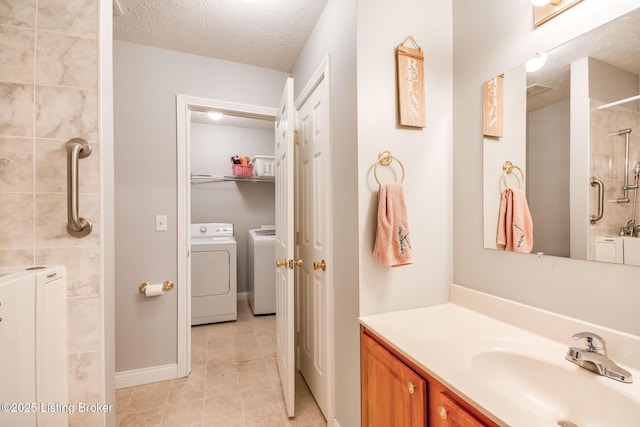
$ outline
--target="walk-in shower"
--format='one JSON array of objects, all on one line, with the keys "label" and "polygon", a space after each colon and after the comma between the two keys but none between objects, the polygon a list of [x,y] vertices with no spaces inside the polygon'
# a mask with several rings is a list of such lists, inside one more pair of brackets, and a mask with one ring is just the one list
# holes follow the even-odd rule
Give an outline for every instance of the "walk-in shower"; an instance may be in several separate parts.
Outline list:
[{"label": "walk-in shower", "polygon": [[609,136],[625,135],[625,164],[624,185],[622,186],[623,192],[623,197],[618,199],[610,200],[610,202],[625,203],[629,203],[628,190],[633,189],[637,190],[638,188],[637,182],[633,185],[629,186],[629,136],[632,131],[630,128],[626,128],[613,132],[609,133]]}]

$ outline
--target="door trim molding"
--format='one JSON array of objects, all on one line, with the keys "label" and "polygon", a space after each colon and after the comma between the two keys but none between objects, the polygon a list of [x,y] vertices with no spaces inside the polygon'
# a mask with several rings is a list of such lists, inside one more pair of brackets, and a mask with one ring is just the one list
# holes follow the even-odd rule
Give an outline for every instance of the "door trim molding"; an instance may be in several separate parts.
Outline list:
[{"label": "door trim molding", "polygon": [[209,109],[215,109],[223,112],[246,117],[275,119],[277,109],[269,107],[177,94],[176,98],[177,154],[177,245],[177,312],[177,378],[187,377],[191,370],[191,335],[190,331],[191,321],[190,234],[189,230],[190,222],[190,136],[191,111],[205,111]]}]

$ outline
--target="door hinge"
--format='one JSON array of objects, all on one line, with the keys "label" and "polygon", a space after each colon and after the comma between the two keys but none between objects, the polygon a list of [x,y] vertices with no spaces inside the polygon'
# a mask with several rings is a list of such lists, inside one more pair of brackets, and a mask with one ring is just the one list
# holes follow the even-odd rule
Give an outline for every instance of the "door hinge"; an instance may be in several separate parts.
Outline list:
[{"label": "door hinge", "polygon": [[300,346],[301,337],[301,333],[302,332],[298,331],[296,333],[296,345]]},{"label": "door hinge", "polygon": [[296,232],[295,237],[295,243],[296,245],[300,245],[300,232]]},{"label": "door hinge", "polygon": [[300,143],[301,135],[300,137],[300,132],[297,130],[295,130],[294,133],[294,141],[295,145],[299,145]]}]

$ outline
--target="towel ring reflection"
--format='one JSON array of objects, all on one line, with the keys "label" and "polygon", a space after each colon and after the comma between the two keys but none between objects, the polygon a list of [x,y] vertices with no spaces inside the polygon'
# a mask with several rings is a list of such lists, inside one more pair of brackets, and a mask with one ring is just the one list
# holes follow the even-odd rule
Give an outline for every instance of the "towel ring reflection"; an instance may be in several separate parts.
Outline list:
[{"label": "towel ring reflection", "polygon": [[377,175],[377,169],[378,165],[389,166],[392,162],[394,160],[399,164],[402,172],[402,177],[401,175],[400,184],[404,181],[405,174],[405,170],[403,165],[401,161],[393,156],[388,150],[383,150],[385,151],[380,152],[378,156],[378,160],[374,167],[374,176],[378,185],[382,185]]},{"label": "towel ring reflection", "polygon": [[512,173],[515,168],[520,174],[520,183],[521,181],[520,189],[524,188],[525,182],[525,176],[521,168],[513,164],[509,161],[505,161],[502,166],[503,172],[503,182],[506,189],[512,188],[508,184],[506,178],[507,175]]}]

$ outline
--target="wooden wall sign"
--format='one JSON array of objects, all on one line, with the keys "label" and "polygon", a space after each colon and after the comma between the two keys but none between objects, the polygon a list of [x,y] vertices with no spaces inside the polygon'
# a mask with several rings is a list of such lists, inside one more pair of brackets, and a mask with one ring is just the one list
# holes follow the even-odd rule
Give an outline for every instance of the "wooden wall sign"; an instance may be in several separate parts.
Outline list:
[{"label": "wooden wall sign", "polygon": [[[396,47],[397,67],[397,81],[399,113],[400,125],[407,126],[424,128],[426,126],[425,121],[424,77],[424,68],[423,64],[424,56],[422,50],[410,35],[401,44]],[[413,48],[404,46],[405,43],[410,40],[414,46]]]},{"label": "wooden wall sign", "polygon": [[484,83],[483,88],[484,95],[483,98],[483,133],[485,136],[498,137],[503,137],[503,75],[500,75]]}]

